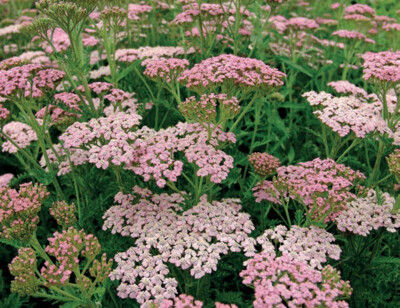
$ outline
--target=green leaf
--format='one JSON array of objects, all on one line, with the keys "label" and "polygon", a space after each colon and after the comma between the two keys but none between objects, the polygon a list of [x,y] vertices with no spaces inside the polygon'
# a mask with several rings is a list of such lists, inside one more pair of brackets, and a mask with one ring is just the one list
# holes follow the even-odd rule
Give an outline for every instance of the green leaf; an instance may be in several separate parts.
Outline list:
[{"label": "green leaf", "polygon": [[82,306],[82,303],[76,302],[69,302],[65,303],[59,306],[61,308],[77,308]]},{"label": "green leaf", "polygon": [[2,238],[0,238],[0,243],[2,243],[13,247],[18,249],[24,246],[20,241],[16,240],[10,240]]},{"label": "green leaf", "polygon": [[316,72],[307,70],[303,67],[293,62],[289,59],[287,57],[277,56],[277,59],[282,62],[283,62],[288,65],[295,69],[295,70],[299,71],[312,78],[313,76],[314,78],[315,73]]},{"label": "green leaf", "polygon": [[293,146],[291,146],[288,154],[288,159],[289,165],[292,161],[293,163],[293,161],[295,157],[295,152]]}]

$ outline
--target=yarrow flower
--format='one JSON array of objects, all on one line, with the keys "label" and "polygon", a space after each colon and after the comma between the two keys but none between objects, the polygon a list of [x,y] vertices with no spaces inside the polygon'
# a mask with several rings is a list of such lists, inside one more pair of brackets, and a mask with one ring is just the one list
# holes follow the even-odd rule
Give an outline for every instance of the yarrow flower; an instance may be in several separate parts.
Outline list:
[{"label": "yarrow flower", "polygon": [[[61,233],[55,231],[54,237],[48,238],[49,244],[45,249],[46,253],[55,258],[56,264],[51,263],[47,260],[41,270],[41,274],[46,280],[45,286],[49,286],[53,285],[57,286],[64,285],[68,282],[73,272],[79,271],[79,265],[85,258],[87,266],[92,265],[89,269],[90,274],[96,278],[98,275],[101,280],[111,272],[112,262],[112,258],[108,262],[103,254],[101,262],[94,262],[96,258],[100,253],[101,247],[96,237],[91,234],[86,234],[83,230],[79,231],[71,227]],[[93,282],[89,279],[84,279],[78,276],[76,283],[81,285],[86,288],[91,287],[93,283],[97,283],[98,279]]]},{"label": "yarrow flower", "polygon": [[11,181],[14,177],[14,175],[10,173],[6,173],[8,174],[4,174],[0,176],[0,187],[4,187],[8,186]]},{"label": "yarrow flower", "polygon": [[[182,210],[183,197],[178,194],[169,195],[165,194],[157,195],[148,190],[134,187],[134,195],[117,194],[115,199],[119,204],[110,208],[104,215],[104,230],[111,229],[113,234],[117,232],[135,239],[135,246],[130,248],[127,252],[116,255],[117,268],[111,273],[111,279],[121,280],[118,295],[123,298],[132,297],[142,304],[151,299],[160,304],[163,299],[171,299],[175,298],[177,282],[174,278],[166,278],[169,272],[167,264],[170,263],[185,270],[190,270],[190,274],[197,279],[216,270],[218,262],[222,255],[232,251],[236,252],[244,251],[246,255],[251,256],[255,253],[254,245],[256,241],[248,236],[254,227],[248,214],[240,213],[241,206],[238,199],[226,199],[209,203],[203,197],[199,204],[181,214]],[[151,247],[156,248],[157,254],[152,253]],[[150,280],[146,277],[156,277]]]},{"label": "yarrow flower", "polygon": [[366,42],[366,43],[375,44],[375,41],[369,38],[363,34],[359,32],[355,31],[346,30],[342,29],[343,30],[339,30],[332,33],[333,36],[337,36],[341,38],[344,38],[352,40],[358,40]]},{"label": "yarrow flower", "polygon": [[208,95],[206,94],[201,96],[198,101],[194,96],[188,98],[178,106],[179,110],[186,119],[196,122],[198,122],[207,127],[207,124],[213,123],[215,128],[218,125],[222,125],[240,113],[239,101],[235,96],[229,97],[225,94],[216,94],[212,93]]},{"label": "yarrow flower", "polygon": [[393,213],[395,199],[386,193],[379,195],[373,190],[369,190],[367,196],[362,198],[358,198],[348,203],[346,210],[342,211],[339,216],[335,219],[339,230],[343,232],[348,232],[366,237],[372,230],[376,230],[380,228],[384,228],[388,231],[394,233],[400,228],[400,214],[398,211]]},{"label": "yarrow flower", "polygon": [[19,294],[23,296],[29,295],[33,294],[38,291],[40,283],[39,279],[36,276],[35,272],[37,269],[37,263],[35,251],[31,248],[21,248],[18,250],[18,254],[12,261],[9,265],[10,273],[15,277],[11,284],[11,291]]},{"label": "yarrow flower", "polygon": [[266,200],[278,204],[282,204],[287,198],[295,200],[306,205],[309,209],[307,215],[311,215],[312,220],[318,222],[325,222],[334,221],[337,216],[346,208],[346,203],[358,198],[356,194],[351,191],[355,190],[363,193],[363,187],[359,183],[366,178],[361,172],[353,170],[345,165],[336,163],[333,159],[323,159],[317,158],[311,161],[299,163],[298,166],[278,167],[277,174],[272,181],[265,181],[256,185],[253,189],[257,203]]},{"label": "yarrow flower", "polygon": [[209,58],[196,65],[192,68],[184,71],[178,80],[192,90],[201,93],[211,93],[215,91],[220,87],[222,88],[222,93],[231,93],[236,88],[241,88],[243,92],[265,90],[263,91],[276,89],[283,85],[283,80],[286,75],[275,68],[272,68],[261,61],[256,59],[239,57],[232,55],[225,54],[215,57]]},{"label": "yarrow flower", "polygon": [[49,210],[50,214],[56,219],[58,225],[62,226],[63,229],[66,229],[74,225],[77,221],[76,214],[75,216],[76,211],[76,207],[74,203],[70,204],[69,204],[65,201],[59,201],[52,203],[52,207]]},{"label": "yarrow flower", "polygon": [[[303,94],[311,105],[317,109],[314,113],[322,122],[343,137],[352,132],[359,138],[365,138],[368,133],[378,133],[380,134],[391,133],[386,122],[381,116],[382,104],[379,102],[372,104],[353,96],[336,97],[323,91],[319,93],[313,91]],[[352,91],[364,92],[352,88]]]},{"label": "yarrow flower", "polygon": [[389,82],[393,84],[398,84],[400,81],[400,51],[393,52],[391,51],[386,51],[377,53],[371,52],[367,52],[361,56],[364,61],[363,66],[363,79],[368,81],[385,82]]},{"label": "yarrow flower", "polygon": [[34,231],[36,230],[39,219],[38,214],[44,200],[49,194],[46,190],[45,186],[31,183],[24,184],[20,184],[19,191],[4,186],[0,187],[0,238],[4,238],[14,240],[19,240],[23,242],[29,242]]},{"label": "yarrow flower", "polygon": [[332,234],[320,228],[313,226],[307,227],[307,228],[294,225],[289,230],[283,225],[279,225],[272,229],[266,230],[262,235],[257,238],[257,242],[262,245],[262,250],[275,254],[276,247],[282,255],[286,255],[293,260],[298,260],[306,263],[311,267],[321,270],[323,268],[322,264],[327,262],[328,257],[335,260],[339,260],[341,251],[340,246],[333,244],[335,238]]},{"label": "yarrow flower", "polygon": [[266,177],[270,176],[275,173],[277,169],[280,165],[280,163],[279,159],[267,153],[261,153],[257,152],[250,155],[249,155],[248,159],[250,163],[253,167],[255,171],[255,173],[261,176],[262,177]]},{"label": "yarrow flower", "polygon": [[397,181],[400,182],[400,149],[395,149],[393,153],[392,153],[386,158],[390,172],[395,176]]},{"label": "yarrow flower", "polygon": [[165,81],[165,82],[169,83],[173,81],[176,81],[181,72],[185,70],[189,65],[189,61],[185,59],[169,58],[157,58],[155,59],[148,59],[142,62],[142,66],[145,66],[146,68],[143,74],[152,79]]},{"label": "yarrow flower", "polygon": [[299,307],[303,306],[312,307],[350,307],[341,297],[349,297],[352,291],[348,282],[346,282],[340,279],[340,274],[330,266],[327,266],[320,271],[311,268],[305,263],[285,255],[278,257],[271,256],[268,252],[264,252],[255,255],[252,259],[244,262],[246,269],[240,273],[244,284],[254,286],[255,290],[255,300],[253,304],[255,308],[282,307],[286,305],[290,307]]},{"label": "yarrow flower", "polygon": [[33,129],[27,124],[15,121],[13,121],[4,125],[3,129],[0,133],[4,139],[4,135],[13,141],[8,140],[2,143],[2,151],[10,153],[17,153],[19,149],[23,149],[29,146],[34,141],[38,141],[37,136]]}]

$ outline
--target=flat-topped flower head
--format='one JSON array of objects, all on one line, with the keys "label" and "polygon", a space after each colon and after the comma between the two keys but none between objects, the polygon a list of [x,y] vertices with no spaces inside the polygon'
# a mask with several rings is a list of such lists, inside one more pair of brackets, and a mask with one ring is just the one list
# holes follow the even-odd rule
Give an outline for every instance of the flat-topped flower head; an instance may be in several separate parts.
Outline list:
[{"label": "flat-topped flower head", "polygon": [[235,89],[240,88],[243,92],[264,91],[270,91],[275,90],[283,85],[283,80],[286,75],[275,68],[272,68],[259,60],[250,58],[246,58],[228,54],[224,54],[219,56],[206,59],[199,63],[192,68],[184,71],[178,80],[192,90],[202,94],[205,93],[211,93],[221,88],[223,93],[229,93],[236,92]]},{"label": "flat-topped flower head", "polygon": [[364,61],[363,66],[363,79],[377,83],[382,82],[386,82],[397,85],[400,81],[400,51],[392,52],[394,51],[385,51],[383,52],[367,52],[361,56]]},{"label": "flat-topped flower head", "polygon": [[48,195],[46,188],[42,185],[27,183],[25,184],[21,184],[19,190],[11,189],[6,186],[0,187],[0,237],[12,240],[18,240],[24,242],[29,242],[34,231],[36,230],[39,219],[38,214],[44,200]]},{"label": "flat-topped flower head", "polygon": [[168,83],[172,82],[176,82],[177,79],[182,71],[184,71],[189,65],[189,61],[185,59],[169,58],[161,58],[151,59],[151,58],[142,62],[142,66],[146,66],[144,73],[148,78],[156,80],[161,80]]},{"label": "flat-topped flower head", "polygon": [[303,262],[295,259],[291,259],[288,255],[283,255],[279,257],[272,256],[267,252],[263,252],[244,262],[246,269],[240,273],[244,284],[253,286],[255,290],[255,300],[252,305],[256,308],[263,308],[284,307],[287,305],[290,307],[350,307],[342,298],[350,297],[352,291],[348,282],[341,280],[338,272],[328,265],[321,271],[313,269]]},{"label": "flat-topped flower head", "polygon": [[[334,244],[335,238],[332,234],[320,228],[313,226],[307,227],[307,228],[294,225],[288,230],[285,226],[279,225],[272,229],[266,230],[262,235],[257,238],[257,242],[262,245],[262,250],[274,253],[276,248],[280,254],[289,256],[292,260],[299,260],[305,262],[311,267],[321,270],[324,267],[321,265],[328,261],[328,257],[335,260],[339,260],[340,258],[341,250],[339,246]],[[272,244],[276,247],[272,251]]]},{"label": "flat-topped flower head", "polygon": [[253,188],[257,203],[266,200],[282,205],[283,200],[289,198],[297,201],[305,205],[310,209],[307,215],[311,215],[311,220],[318,222],[325,222],[334,221],[341,211],[346,210],[346,203],[356,199],[357,195],[352,191],[363,191],[363,187],[359,184],[366,178],[361,172],[353,170],[345,165],[336,163],[333,159],[323,159],[317,158],[311,161],[300,163],[297,166],[279,167],[277,171],[277,176],[271,181],[265,181],[256,185],[254,189]]},{"label": "flat-topped flower head", "polygon": [[338,30],[332,33],[333,36],[338,36],[338,37],[353,41],[363,41],[367,43],[374,44],[375,44],[375,41],[369,38],[365,35],[360,32],[342,29],[340,30]]},{"label": "flat-topped flower head", "polygon": [[[21,149],[27,148],[33,142],[38,140],[36,134],[32,128],[28,125],[21,122],[13,121],[4,125],[1,133],[0,131],[0,136],[4,139],[6,139],[6,141],[2,143],[2,151],[10,153],[17,153]],[[4,137],[5,134],[12,142]]]},{"label": "flat-topped flower head", "polygon": [[[378,102],[372,104],[367,102],[364,97],[348,96],[336,97],[323,91],[319,93],[313,91],[302,94],[307,100],[315,109],[314,114],[326,125],[342,137],[346,136],[353,132],[357,138],[365,138],[370,133],[377,133],[382,134],[391,133],[387,123],[383,118],[381,114],[382,104]],[[348,92],[350,91],[364,95],[365,94],[361,89],[352,87],[347,84],[345,89],[337,84],[332,85],[342,92]]]},{"label": "flat-topped flower head", "polygon": [[[91,234],[87,234],[82,230],[79,231],[72,227],[60,232],[55,232],[52,237],[48,238],[49,244],[45,249],[47,254],[54,257],[56,263],[45,262],[40,272],[46,281],[45,286],[53,286],[51,285],[59,286],[68,283],[73,272],[79,270],[80,263],[84,263],[86,266],[93,265],[88,269],[95,278],[99,273],[107,276],[111,270],[111,260],[107,262],[103,254],[101,261],[94,262],[101,250],[99,240]],[[84,281],[88,278],[76,282],[83,287],[88,287],[93,283],[90,281]]]},{"label": "flat-topped flower head", "polygon": [[[169,195],[165,194],[157,195],[146,189],[135,187],[132,195],[117,194],[114,199],[118,204],[110,208],[103,217],[105,221],[103,229],[111,229],[112,233],[119,233],[125,236],[130,236],[135,239],[135,245],[125,252],[116,255],[117,268],[111,273],[111,279],[121,280],[118,295],[124,298],[128,297],[135,298],[139,303],[144,305],[146,301],[152,300],[159,304],[164,299],[174,299],[177,292],[177,281],[173,278],[166,278],[169,273],[167,262],[186,270],[190,270],[190,274],[197,279],[217,270],[217,266],[221,256],[231,251],[235,252],[244,251],[246,256],[252,256],[255,251],[255,240],[248,236],[254,228],[249,215],[241,212],[240,199],[225,199],[219,202],[215,201],[209,204],[203,197],[199,204],[181,214],[184,198],[179,194]],[[153,280],[147,277],[159,277]]]},{"label": "flat-topped flower head", "polygon": [[400,227],[400,214],[398,211],[393,213],[395,203],[395,199],[387,193],[382,193],[378,199],[378,194],[374,190],[370,190],[367,196],[362,198],[358,198],[348,203],[346,210],[342,211],[339,216],[335,219],[338,229],[343,232],[356,234],[367,237],[372,231],[380,228],[384,228],[388,231],[393,233],[398,231]]}]

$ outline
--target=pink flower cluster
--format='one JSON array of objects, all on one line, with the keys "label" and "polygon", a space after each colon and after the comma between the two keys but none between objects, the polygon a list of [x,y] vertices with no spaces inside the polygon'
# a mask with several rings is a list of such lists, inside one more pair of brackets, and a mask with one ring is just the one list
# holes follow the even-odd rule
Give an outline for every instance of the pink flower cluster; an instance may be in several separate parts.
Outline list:
[{"label": "pink flower cluster", "polygon": [[369,81],[384,82],[388,82],[396,84],[400,82],[400,51],[392,52],[393,51],[375,52],[367,52],[361,56],[364,61],[363,68],[363,79]]},{"label": "pink flower cluster", "polygon": [[69,204],[65,201],[56,201],[58,202],[54,202],[49,210],[50,214],[56,219],[58,225],[62,226],[64,230],[74,225],[77,221],[76,214],[75,216],[76,211],[76,207],[74,203],[70,204]]},{"label": "pink flower cluster", "polygon": [[[255,240],[250,238],[249,234],[254,228],[249,215],[239,212],[241,208],[238,199],[225,199],[220,202],[214,201],[210,204],[203,197],[199,204],[179,215],[182,210],[183,197],[178,194],[169,195],[165,194],[157,195],[152,193],[148,190],[135,187],[134,191],[135,195],[124,195],[120,193],[116,195],[115,199],[119,204],[112,207],[105,213],[103,230],[111,229],[113,234],[117,232],[135,239],[135,246],[130,248],[126,253],[118,254],[116,258],[118,266],[111,274],[111,279],[120,279],[122,283],[119,288],[119,296],[136,298],[142,304],[151,298],[159,302],[164,298],[175,298],[177,283],[175,279],[169,280],[165,278],[169,271],[166,264],[170,263],[185,270],[190,268],[190,274],[197,279],[216,270],[219,259],[229,251],[238,252],[243,250],[247,256],[252,256],[255,251]],[[157,250],[158,254],[150,253],[152,247]],[[155,277],[152,280],[146,277]]]},{"label": "pink flower cluster", "polygon": [[[382,104],[378,102],[373,104],[371,104],[354,96],[336,97],[323,91],[319,93],[312,91],[302,95],[306,97],[311,106],[316,106],[317,110],[313,112],[322,122],[343,137],[352,132],[359,138],[365,138],[368,133],[381,133],[379,134],[391,133],[386,122],[381,115]],[[350,89],[354,91],[356,89]]]},{"label": "pink flower cluster", "polygon": [[347,303],[340,298],[344,297],[349,297],[351,290],[349,283],[340,279],[339,273],[329,266],[325,267],[321,272],[311,268],[305,263],[292,259],[286,255],[279,257],[272,256],[266,251],[256,255],[251,259],[245,262],[246,269],[240,273],[244,284],[254,286],[255,290],[255,300],[252,305],[257,308],[290,307],[349,307]]},{"label": "pink flower cluster", "polygon": [[[216,94],[212,93],[208,95],[206,94],[201,96],[199,100],[192,96],[188,98],[178,106],[179,110],[186,119],[204,124],[207,123],[211,123],[215,124],[226,121],[233,118],[240,113],[240,109],[239,102],[237,98],[233,96],[229,98],[226,94]],[[218,113],[220,116],[217,122],[217,117]]]},{"label": "pink flower cluster", "polygon": [[222,93],[230,93],[235,86],[247,91],[252,90],[269,90],[278,88],[283,85],[283,80],[286,75],[275,68],[272,68],[260,60],[249,58],[244,58],[233,55],[224,54],[219,56],[206,59],[196,65],[192,68],[183,72],[178,80],[186,85],[190,89],[201,93],[208,92],[212,93],[220,86],[230,90],[229,92]]},{"label": "pink flower cluster", "polygon": [[343,80],[339,81],[333,81],[327,84],[327,85],[331,87],[338,93],[349,95],[351,95],[363,98],[368,98],[368,93],[363,89],[353,84],[346,80]]},{"label": "pink flower cluster", "polygon": [[0,176],[0,187],[4,187],[8,186],[11,181],[14,177],[14,175],[10,173],[6,173],[8,174],[4,174]]},{"label": "pink flower cluster", "polygon": [[313,226],[305,228],[295,225],[292,226],[289,231],[284,225],[279,225],[272,229],[266,230],[262,235],[257,238],[257,242],[262,245],[262,249],[265,253],[267,251],[273,255],[275,254],[274,244],[283,255],[287,255],[290,259],[305,262],[311,267],[321,270],[323,268],[322,264],[328,262],[327,257],[336,260],[340,259],[341,250],[339,246],[334,244],[335,238],[332,234],[320,228]]},{"label": "pink flower cluster", "polygon": [[0,95],[5,97],[9,97],[17,95],[25,94],[25,91],[30,89],[30,85],[29,83],[33,77],[34,73],[41,69],[41,65],[37,64],[28,64],[19,66],[6,70],[0,70]]},{"label": "pink flower cluster", "polygon": [[185,70],[189,65],[189,61],[185,59],[169,58],[157,58],[153,59],[151,58],[142,62],[142,66],[145,66],[146,68],[143,74],[152,79],[160,80],[159,79],[166,81],[168,83],[176,81],[181,72]]},{"label": "pink flower cluster", "polygon": [[184,294],[181,294],[180,296],[172,300],[166,299],[156,308],[202,308],[204,303],[200,302],[202,301],[194,300],[193,296]]},{"label": "pink flower cluster", "polygon": [[29,242],[34,231],[36,230],[39,219],[38,214],[41,208],[42,203],[48,195],[46,188],[42,185],[28,183],[20,185],[19,191],[9,188],[6,186],[0,187],[0,238],[15,239],[25,242]]},{"label": "pink flower cluster", "polygon": [[[101,247],[96,237],[91,234],[86,234],[83,230],[79,231],[71,227],[61,233],[57,232],[53,233],[54,237],[48,238],[49,244],[45,249],[46,253],[53,257],[57,260],[57,264],[49,261],[45,261],[44,265],[41,269],[40,273],[46,280],[46,286],[57,285],[55,286],[67,284],[73,272],[79,271],[80,259],[85,258],[88,265],[92,263],[100,252]],[[108,262],[96,262],[95,266],[104,265],[101,271],[103,275],[107,275],[111,272],[112,260]],[[81,282],[77,281],[78,285]],[[97,274],[97,267],[95,271]]]},{"label": "pink flower cluster", "polygon": [[393,153],[392,153],[386,158],[390,172],[394,175],[395,175],[396,179],[400,179],[400,149],[395,149]]},{"label": "pink flower cluster", "polygon": [[393,212],[394,205],[396,200],[387,193],[383,193],[378,200],[377,193],[373,190],[369,190],[367,197],[359,198],[348,203],[346,210],[342,211],[338,217],[336,217],[336,221],[338,229],[343,232],[348,232],[366,237],[372,230],[376,230],[380,228],[384,228],[388,231],[393,233],[400,228],[400,214],[398,211],[394,213]]},{"label": "pink flower cluster", "polygon": [[35,251],[31,248],[20,248],[18,251],[18,255],[14,257],[12,261],[9,265],[10,273],[14,276],[14,280],[11,283],[11,291],[19,294],[23,296],[34,294],[39,288],[39,281],[36,277],[35,271],[37,268],[37,264]]},{"label": "pink flower cluster", "polygon": [[315,29],[319,28],[319,25],[315,20],[303,17],[293,17],[286,21],[285,25],[285,29],[288,29],[292,31],[306,30]]},{"label": "pink flower cluster", "polygon": [[267,177],[270,176],[275,173],[277,169],[280,165],[280,163],[279,159],[267,153],[263,153],[257,152],[250,155],[249,155],[248,159],[250,163],[253,167],[255,171],[255,173],[263,177]]},{"label": "pink flower cluster", "polygon": [[38,141],[37,136],[33,129],[27,124],[15,121],[13,121],[4,125],[3,129],[0,133],[5,139],[4,134],[14,142],[8,140],[2,143],[2,151],[10,153],[17,153],[19,149],[23,149],[29,146],[33,141]]},{"label": "pink flower cluster", "polygon": [[343,30],[338,30],[332,33],[332,35],[352,40],[358,40],[366,42],[366,43],[375,44],[375,41],[369,38],[363,34],[359,32],[342,29]]},{"label": "pink flower cluster", "polygon": [[125,63],[130,63],[140,59],[151,58],[170,58],[195,52],[192,50],[185,51],[184,47],[171,47],[165,46],[151,47],[147,46],[145,47],[140,47],[137,49],[117,49],[115,56],[117,61]]},{"label": "pink flower cluster", "polygon": [[352,4],[354,5],[347,6],[345,9],[345,13],[348,14],[357,14],[366,15],[370,15],[371,17],[375,15],[375,10],[369,6],[364,4]]},{"label": "pink flower cluster", "polygon": [[363,188],[359,183],[366,178],[361,172],[353,170],[345,165],[336,163],[333,159],[323,159],[317,158],[311,161],[301,163],[297,166],[279,167],[277,171],[277,176],[271,181],[265,181],[256,185],[253,189],[257,203],[266,200],[278,204],[282,204],[283,200],[289,198],[304,204],[309,208],[309,213],[316,222],[324,221],[325,222],[334,221],[337,216],[346,208],[346,203],[356,199],[357,195],[352,192],[355,189],[362,192]]}]

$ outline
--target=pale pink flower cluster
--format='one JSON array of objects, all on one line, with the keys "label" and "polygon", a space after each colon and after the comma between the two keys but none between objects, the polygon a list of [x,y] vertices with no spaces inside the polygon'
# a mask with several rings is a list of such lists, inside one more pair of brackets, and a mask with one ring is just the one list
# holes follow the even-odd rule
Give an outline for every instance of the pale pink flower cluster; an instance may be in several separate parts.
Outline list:
[{"label": "pale pink flower cluster", "polygon": [[111,74],[110,66],[101,66],[99,69],[95,70],[91,70],[90,73],[90,79],[99,79],[105,76],[110,76]]},{"label": "pale pink flower cluster", "polygon": [[189,88],[201,92],[208,90],[212,92],[219,86],[223,86],[230,88],[234,86],[249,90],[265,90],[276,89],[283,85],[283,80],[286,75],[275,68],[272,68],[260,60],[249,58],[245,58],[229,54],[224,54],[219,56],[206,59],[196,65],[192,68],[185,71],[181,74],[179,80]]},{"label": "pale pink flower cluster", "polygon": [[10,173],[6,173],[8,174],[4,174],[0,176],[0,187],[4,187],[8,186],[11,181],[14,177],[14,175]]},{"label": "pale pink flower cluster", "polygon": [[[319,93],[312,91],[302,95],[306,97],[308,102],[317,109],[314,113],[322,122],[343,137],[353,132],[358,138],[365,138],[368,133],[381,133],[379,134],[391,133],[386,122],[381,115],[382,104],[378,102],[371,104],[354,96],[336,97],[323,91]],[[346,85],[346,91],[349,89]],[[362,91],[357,90],[361,93]]]},{"label": "pale pink flower cluster", "polygon": [[0,95],[6,97],[15,95],[20,94],[25,94],[25,91],[30,89],[30,85],[29,83],[33,77],[33,74],[41,69],[41,65],[37,64],[28,64],[16,67],[6,70],[0,70]]},{"label": "pale pink flower cluster", "polygon": [[359,183],[366,178],[361,172],[353,170],[345,165],[336,163],[333,159],[323,159],[317,158],[311,161],[300,163],[297,166],[279,167],[277,171],[277,176],[271,181],[265,181],[256,185],[253,189],[257,203],[266,200],[278,204],[282,204],[283,199],[289,198],[302,203],[308,207],[313,219],[318,222],[321,221],[327,222],[332,221],[346,208],[346,203],[358,198],[353,190],[363,191],[363,187]]},{"label": "pale pink flower cluster", "polygon": [[12,154],[19,152],[17,146],[22,149],[26,148],[33,142],[38,140],[36,134],[32,128],[28,125],[21,122],[13,121],[4,125],[0,135],[5,139],[4,134],[14,142],[8,140],[2,143],[1,147],[3,152],[7,152]]},{"label": "pale pink flower cluster", "polygon": [[32,83],[32,89],[28,88],[25,92],[25,96],[29,96],[31,93],[34,98],[42,97],[44,93],[47,93],[51,91],[56,89],[57,85],[62,81],[66,74],[62,71],[54,69],[45,69],[37,72],[33,78]]},{"label": "pale pink flower cluster", "polygon": [[142,62],[142,66],[145,66],[145,70],[143,74],[152,79],[160,80],[164,80],[167,82],[176,81],[181,72],[185,70],[189,65],[189,61],[185,59],[169,58],[158,58],[154,59],[150,58]]},{"label": "pale pink flower cluster", "polygon": [[358,40],[366,42],[366,43],[375,44],[375,41],[369,38],[360,32],[342,29],[340,30],[338,30],[332,33],[333,36],[337,36],[341,38],[344,38],[352,40]]},{"label": "pale pink flower cluster", "polygon": [[261,176],[266,177],[271,175],[276,172],[277,168],[281,165],[279,159],[267,153],[264,153],[256,152],[250,155],[249,155],[248,159],[250,163],[253,167],[255,171],[255,173]]},{"label": "pale pink flower cluster", "polygon": [[364,59],[363,70],[363,79],[370,81],[385,82],[400,83],[400,51],[393,52],[391,51],[385,51],[376,53],[372,52],[368,52],[360,56]]},{"label": "pale pink flower cluster", "polygon": [[151,47],[147,46],[145,47],[140,47],[137,49],[117,49],[115,56],[117,61],[121,62],[130,63],[140,59],[151,58],[157,58],[174,57],[187,54],[188,53],[192,53],[195,51],[189,49],[186,53],[184,47],[171,47],[163,46]]},{"label": "pale pink flower cluster", "polygon": [[258,308],[289,307],[350,307],[347,303],[340,298],[350,296],[351,290],[349,283],[340,279],[339,273],[329,266],[325,267],[322,272],[311,268],[307,264],[297,260],[292,259],[286,255],[279,257],[274,257],[267,252],[263,252],[255,255],[252,259],[244,262],[246,269],[240,273],[244,284],[251,285],[255,288],[255,300],[252,307]]},{"label": "pale pink flower cluster", "polygon": [[[121,148],[129,146],[127,141],[136,138],[132,131],[137,128],[140,123],[141,117],[137,114],[131,114],[123,112],[112,113],[108,116],[95,119],[83,123],[77,122],[70,126],[59,138],[63,143],[64,147],[73,153],[80,148],[88,151],[89,162],[94,163],[99,168],[106,169],[110,162],[118,166],[124,158],[120,157]],[[103,144],[98,143],[103,139]]]},{"label": "pale pink flower cluster", "polygon": [[[353,84],[346,80],[342,80],[338,81],[333,81],[327,84],[327,85],[331,87],[338,93],[356,96],[363,98],[367,98],[368,97],[368,93],[363,89]],[[330,95],[326,96],[328,98],[329,96]]]},{"label": "pale pink flower cluster", "polygon": [[46,66],[52,66],[51,61],[46,55],[43,51],[27,51],[17,56],[5,59],[0,62],[0,69],[6,70],[16,66],[20,66],[22,65],[31,63],[32,64],[42,64]]},{"label": "pale pink flower cluster", "polygon": [[357,14],[374,16],[376,12],[375,11],[374,9],[367,5],[363,4],[352,4],[354,5],[347,6],[345,9],[345,13],[348,14]]},{"label": "pale pink flower cluster", "polygon": [[14,34],[20,33],[20,29],[22,28],[22,25],[16,24],[14,25],[10,25],[3,28],[0,28],[0,37],[4,36],[8,36]]},{"label": "pale pink flower cluster", "polygon": [[285,25],[287,30],[288,29],[293,31],[306,30],[315,29],[319,28],[319,25],[315,20],[303,17],[294,17],[287,20]]},{"label": "pale pink flower cluster", "polygon": [[[125,195],[118,193],[114,200],[120,204],[111,207],[103,217],[104,221],[103,230],[111,229],[113,233],[120,233],[125,236],[130,236],[135,239],[135,245],[126,252],[115,256],[118,266],[111,275],[112,279],[122,280],[119,290],[119,297],[134,297],[141,303],[152,298],[158,301],[164,298],[175,298],[176,284],[175,278],[171,291],[166,289],[165,277],[169,272],[166,263],[171,263],[185,270],[190,268],[190,274],[197,279],[216,270],[218,262],[222,255],[231,251],[235,252],[244,251],[247,256],[252,256],[255,252],[255,240],[248,236],[254,227],[248,214],[240,213],[241,206],[239,199],[225,199],[219,202],[215,201],[208,203],[204,195],[199,204],[179,215],[177,212],[184,210],[181,206],[184,200],[182,196],[178,194],[169,195],[165,194],[158,195],[152,194],[149,190],[134,187],[134,195]],[[158,255],[150,253],[151,248],[157,249]],[[154,281],[145,277],[155,277]],[[156,278],[162,274],[162,279]]]},{"label": "pale pink flower cluster", "polygon": [[[6,120],[8,119],[10,115],[10,111],[6,108],[0,103],[0,123],[2,120]],[[1,103],[2,99],[0,96],[0,101]],[[3,100],[6,101],[6,99]]]},{"label": "pale pink flower cluster", "polygon": [[[154,179],[159,187],[164,187],[167,181],[176,182],[183,169],[183,161],[175,159],[175,153],[183,152],[187,161],[195,166],[197,175],[204,177],[208,176],[211,182],[219,183],[227,177],[229,172],[233,167],[233,158],[217,148],[224,142],[235,142],[234,133],[224,133],[218,128],[214,129],[209,140],[208,131],[199,124],[178,123],[177,126],[158,131],[145,127],[135,131],[140,121],[141,117],[135,113],[129,114],[122,112],[117,112],[105,117],[91,120],[85,123],[77,122],[70,126],[59,138],[70,153],[77,153],[78,162],[74,162],[74,157],[71,157],[72,162],[77,165],[82,164],[85,158],[91,163],[95,164],[97,168],[107,169],[110,164],[121,165],[141,176],[147,181]],[[53,156],[49,154],[51,161],[57,163]]]},{"label": "pale pink flower cluster", "polygon": [[134,21],[140,20],[141,16],[152,11],[152,6],[144,3],[137,4],[131,3],[128,6],[128,18],[131,20],[136,20]]},{"label": "pale pink flower cluster", "polygon": [[347,204],[347,209],[341,212],[339,216],[335,219],[339,230],[343,232],[348,232],[366,237],[372,230],[376,230],[380,228],[384,228],[388,231],[394,233],[400,228],[400,212],[393,213],[393,210],[395,202],[395,198],[391,197],[388,193],[383,193],[378,200],[377,193],[373,190],[369,190],[367,196],[352,201]]},{"label": "pale pink flower cluster", "polygon": [[[57,262],[53,263],[46,260],[40,272],[42,276],[46,279],[46,286],[56,285],[54,286],[64,285],[69,282],[72,273],[78,270],[79,272],[79,264],[82,263],[82,259],[86,259],[86,265],[90,265],[100,253],[101,247],[98,239],[91,234],[87,234],[82,230],[79,231],[72,227],[71,227],[61,232],[55,232],[52,237],[48,238],[49,244],[45,249],[47,254],[54,257]],[[92,266],[97,267],[100,265],[100,272],[105,275],[109,274],[111,270],[112,261],[107,262],[94,262]],[[85,284],[85,282],[79,280],[83,277],[77,277],[76,284]],[[96,268],[89,271],[97,273],[99,269]]]},{"label": "pale pink flower cluster", "polygon": [[307,263],[310,267],[319,269],[320,271],[323,267],[322,264],[327,262],[328,257],[335,260],[339,260],[340,258],[341,250],[339,246],[334,244],[335,238],[332,234],[322,229],[315,226],[304,228],[293,224],[289,231],[284,225],[279,225],[272,229],[266,230],[262,235],[257,238],[257,242],[262,245],[263,251],[268,251],[272,254],[275,250],[271,244],[272,242],[283,255],[287,255],[291,260],[298,260]]},{"label": "pale pink flower cluster", "polygon": [[29,242],[34,231],[36,230],[39,219],[38,214],[45,198],[49,195],[46,190],[45,186],[31,183],[24,184],[21,184],[18,191],[7,186],[0,186],[0,238],[5,238],[11,240],[17,240],[25,242]]},{"label": "pale pink flower cluster", "polygon": [[[167,299],[163,300],[163,302],[156,308],[201,308],[203,307],[203,303],[201,301],[197,300],[194,299],[193,296],[184,294],[180,294],[179,296],[172,300]],[[222,308],[221,306],[218,307]]]},{"label": "pale pink flower cluster", "polygon": [[382,29],[388,32],[391,31],[399,31],[400,33],[400,24],[398,23],[387,23],[382,26]]}]

